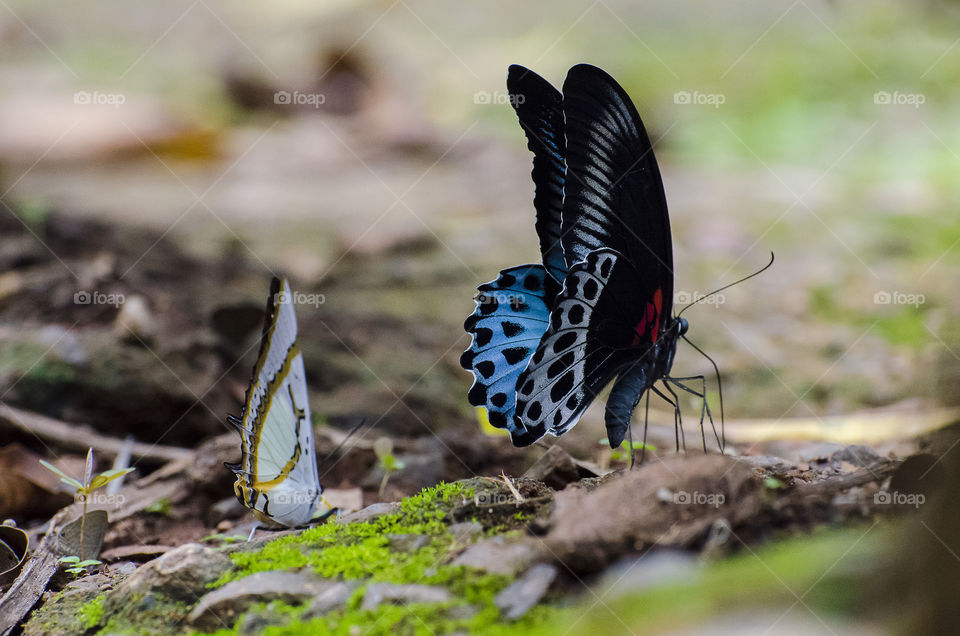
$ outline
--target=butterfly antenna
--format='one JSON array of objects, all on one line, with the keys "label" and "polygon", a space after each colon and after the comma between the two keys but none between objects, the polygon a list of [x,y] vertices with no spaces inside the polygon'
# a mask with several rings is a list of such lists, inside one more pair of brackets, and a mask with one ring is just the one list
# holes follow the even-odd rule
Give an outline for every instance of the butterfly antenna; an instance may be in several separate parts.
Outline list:
[{"label": "butterfly antenna", "polygon": [[[722,382],[718,366],[714,360],[704,351],[685,336],[681,335],[682,339],[710,362],[714,369],[718,387],[721,422],[721,437],[718,441],[721,450],[721,454],[723,454],[725,447],[724,411],[722,393]],[[706,392],[704,388],[704,395],[703,399],[706,400]],[[714,428],[715,436],[716,432]]]},{"label": "butterfly antenna", "polygon": [[757,276],[771,267],[774,262],[774,254],[771,250],[770,259],[768,263],[760,269],[742,278],[721,287],[705,295],[701,296],[687,305],[683,307],[677,315],[677,319],[685,311],[694,305],[723,291]]}]

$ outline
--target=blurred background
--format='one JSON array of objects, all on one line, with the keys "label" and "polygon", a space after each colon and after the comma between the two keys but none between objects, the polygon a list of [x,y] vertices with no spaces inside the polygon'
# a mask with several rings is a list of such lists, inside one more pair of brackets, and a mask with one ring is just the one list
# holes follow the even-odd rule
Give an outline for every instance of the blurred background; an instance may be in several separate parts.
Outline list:
[{"label": "blurred background", "polygon": [[[439,428],[474,419],[464,397],[470,378],[455,362],[468,341],[461,328],[477,284],[495,278],[498,269],[538,259],[526,142],[506,101],[504,74],[509,63],[525,64],[560,86],[569,65],[585,61],[601,66],[625,84],[656,141],[674,232],[678,300],[708,291],[764,264],[771,250],[778,260],[771,271],[690,312],[691,337],[720,363],[730,418],[821,416],[914,399],[928,404],[957,402],[957,300],[953,292],[960,248],[955,172],[960,164],[954,85],[960,75],[955,33],[960,14],[950,3],[882,3],[866,9],[830,3],[759,6],[735,1],[710,6],[630,2],[495,4],[467,9],[438,2],[273,2],[268,8],[225,2],[171,2],[147,7],[9,1],[0,9],[0,184],[3,188],[5,286],[1,287],[6,336],[0,341],[0,373],[22,380],[6,398],[43,390],[31,345],[44,352],[42,368],[70,360],[77,327],[104,325],[123,311],[91,297],[91,306],[72,306],[73,292],[140,296],[131,319],[150,322],[142,337],[165,362],[175,332],[187,364],[202,373],[204,355],[221,340],[189,342],[197,336],[174,316],[211,317],[216,310],[259,307],[273,272],[289,273],[298,289],[322,295],[323,303],[302,307],[304,348],[310,358],[316,411],[329,417],[380,416],[390,426]],[[182,378],[188,371],[169,361],[173,391],[218,396],[216,377]],[[249,333],[231,334],[244,360],[235,375],[242,382],[256,352],[247,350],[256,338],[257,319],[246,316]],[[681,376],[709,372],[708,362],[681,347],[676,367]],[[72,286],[39,302],[23,290]],[[66,218],[73,230],[45,227],[50,215]],[[237,284],[214,284],[210,265]],[[235,314],[220,320],[243,332]],[[169,433],[190,440],[194,428]]]},{"label": "blurred background", "polygon": [[[142,441],[190,447],[227,430],[222,418],[238,411],[254,360],[269,278],[286,273],[304,299],[297,309],[316,419],[342,429],[365,418],[429,457],[437,442],[460,456],[418,474],[416,484],[507,466],[519,471],[535,457],[483,432],[465,397],[472,379],[457,363],[469,340],[462,330],[476,287],[511,265],[538,261],[529,152],[505,92],[506,67],[519,62],[561,86],[567,67],[583,61],[600,66],[625,85],[655,141],[672,218],[678,300],[690,299],[754,271],[776,253],[773,269],[688,312],[691,338],[720,365],[730,439],[747,443],[794,435],[851,443],[896,436],[847,415],[883,407],[905,414],[896,427],[960,402],[960,301],[956,295],[960,228],[959,8],[952,2],[846,4],[831,2],[495,2],[467,5],[428,0],[241,3],[218,0],[78,3],[2,0],[0,18],[0,401],[119,436],[133,433]],[[561,443],[584,456],[594,454],[603,433],[601,400]],[[710,374],[708,361],[681,345],[673,370],[676,375]],[[650,434],[672,448],[672,415],[655,407]]]}]

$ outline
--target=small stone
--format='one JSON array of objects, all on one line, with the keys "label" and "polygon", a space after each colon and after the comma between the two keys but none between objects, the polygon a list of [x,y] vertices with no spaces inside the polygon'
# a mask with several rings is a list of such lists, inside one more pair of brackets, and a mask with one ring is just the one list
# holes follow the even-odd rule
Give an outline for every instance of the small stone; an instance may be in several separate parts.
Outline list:
[{"label": "small stone", "polygon": [[560,490],[570,483],[578,481],[581,476],[577,466],[571,456],[560,445],[554,445],[545,453],[524,473],[523,478],[533,479],[539,481],[556,490]]},{"label": "small stone", "polygon": [[192,542],[180,546],[141,566],[106,599],[110,606],[119,608],[126,607],[137,599],[148,599],[157,594],[175,601],[194,602],[208,591],[206,585],[234,567],[232,561],[224,554],[216,550]]},{"label": "small stone", "polygon": [[372,611],[385,602],[406,605],[412,603],[445,603],[453,600],[453,595],[444,587],[415,584],[405,584],[375,583],[368,586],[362,604],[362,609],[366,611]]},{"label": "small stone", "polygon": [[345,515],[340,518],[340,523],[347,524],[347,523],[366,522],[383,515],[398,512],[400,508],[399,503],[375,503],[359,511]]},{"label": "small stone", "polygon": [[232,625],[241,614],[254,604],[278,600],[292,604],[304,602],[315,597],[325,595],[341,583],[327,581],[306,573],[286,571],[267,571],[254,574],[229,583],[205,595],[190,613],[188,621],[197,629],[210,630],[227,625]]},{"label": "small stone", "polygon": [[470,543],[473,539],[482,535],[484,529],[481,523],[470,521],[466,521],[453,524],[449,527],[449,530],[458,544],[465,544]]},{"label": "small stone", "polygon": [[525,615],[542,598],[557,575],[557,570],[555,566],[547,564],[539,564],[530,568],[526,573],[503,590],[495,597],[494,602],[507,620],[515,620]]},{"label": "small stone", "polygon": [[332,611],[345,606],[351,595],[358,585],[357,582],[352,581],[350,582],[338,582],[314,597],[307,609],[301,617],[304,620],[320,617]]},{"label": "small stone", "polygon": [[430,543],[429,537],[423,535],[413,534],[395,534],[391,535],[386,535],[391,549],[398,552],[412,552],[421,549]]},{"label": "small stone", "polygon": [[536,547],[528,542],[520,540],[507,541],[504,536],[499,536],[477,542],[471,546],[453,561],[453,565],[461,565],[499,574],[513,575],[523,570],[540,556]]}]

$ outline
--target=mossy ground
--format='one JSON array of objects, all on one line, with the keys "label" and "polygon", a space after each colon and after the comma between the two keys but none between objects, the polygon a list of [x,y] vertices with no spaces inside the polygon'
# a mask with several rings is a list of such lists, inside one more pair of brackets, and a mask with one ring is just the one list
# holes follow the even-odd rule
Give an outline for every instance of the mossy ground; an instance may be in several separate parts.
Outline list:
[{"label": "mossy ground", "polygon": [[[517,622],[508,623],[502,621],[493,598],[511,582],[511,577],[448,564],[457,541],[448,531],[452,510],[473,498],[476,489],[467,483],[459,482],[429,488],[402,501],[399,512],[379,517],[370,521],[345,525],[329,524],[271,542],[258,551],[236,553],[231,556],[238,568],[214,583],[212,587],[261,571],[308,567],[323,577],[407,584],[440,585],[451,591],[456,601],[438,604],[384,605],[372,611],[360,609],[366,584],[357,589],[344,610],[309,620],[300,620],[304,608],[276,602],[255,608],[248,616],[266,616],[278,624],[265,629],[265,634],[351,634],[357,626],[362,626],[365,634],[449,634],[457,632],[500,634],[538,633],[538,627],[566,610],[548,605],[537,607]],[[429,537],[429,544],[415,550],[399,551],[390,547],[390,535],[417,535]],[[242,618],[233,629],[216,631],[217,636],[237,633],[244,626]]]}]

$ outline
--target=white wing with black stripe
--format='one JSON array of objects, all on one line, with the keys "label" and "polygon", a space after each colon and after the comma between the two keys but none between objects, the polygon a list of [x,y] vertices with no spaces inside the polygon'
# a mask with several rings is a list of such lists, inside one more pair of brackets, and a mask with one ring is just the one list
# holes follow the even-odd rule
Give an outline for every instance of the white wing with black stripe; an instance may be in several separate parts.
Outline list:
[{"label": "white wing with black stripe", "polygon": [[239,464],[226,464],[236,475],[234,489],[238,499],[260,519],[290,526],[305,524],[311,520],[321,497],[303,360],[297,340],[297,323],[288,281],[273,278],[261,346],[241,418],[228,418],[240,432],[242,456]]}]

